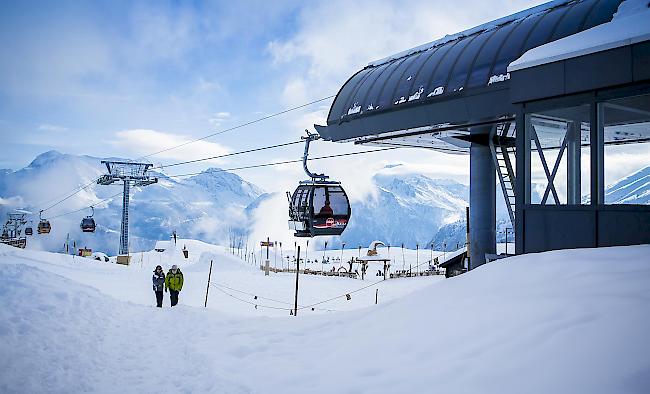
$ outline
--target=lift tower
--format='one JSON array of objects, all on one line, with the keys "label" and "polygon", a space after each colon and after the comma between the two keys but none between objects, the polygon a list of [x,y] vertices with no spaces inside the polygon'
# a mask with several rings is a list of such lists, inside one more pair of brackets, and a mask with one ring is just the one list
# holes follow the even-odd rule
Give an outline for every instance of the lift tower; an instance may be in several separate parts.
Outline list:
[{"label": "lift tower", "polygon": [[101,185],[109,185],[118,182],[123,182],[123,207],[121,227],[120,238],[119,254],[124,255],[128,254],[128,226],[129,196],[130,186],[147,186],[158,182],[158,178],[147,175],[148,170],[153,164],[129,162],[107,161],[101,161],[107,166],[108,174],[102,175],[96,182]]}]

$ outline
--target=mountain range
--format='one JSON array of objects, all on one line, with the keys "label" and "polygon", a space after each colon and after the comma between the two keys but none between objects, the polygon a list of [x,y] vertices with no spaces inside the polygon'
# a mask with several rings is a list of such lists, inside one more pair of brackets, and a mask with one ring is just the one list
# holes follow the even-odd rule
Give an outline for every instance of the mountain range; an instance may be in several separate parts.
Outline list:
[{"label": "mountain range", "polygon": [[[159,183],[145,187],[134,187],[131,191],[130,232],[130,249],[134,251],[151,249],[156,240],[168,239],[173,231],[184,237],[225,245],[233,233],[241,238],[267,235],[271,227],[282,228],[276,232],[291,235],[286,228],[286,197],[278,193],[266,193],[258,187],[235,174],[211,167],[197,175],[181,179],[173,179],[160,172],[152,171],[159,179]],[[102,186],[92,183],[105,171],[100,158],[49,151],[38,156],[25,168],[18,170],[0,170],[0,217],[16,209],[32,211],[30,226],[37,225],[39,209],[46,209],[43,216],[52,220],[51,235],[30,237],[29,248],[62,251],[67,238],[73,246],[85,246],[112,254],[117,252],[122,207],[121,185]],[[330,247],[339,247],[343,242],[348,247],[366,246],[375,239],[396,246],[427,248],[433,243],[436,250],[452,250],[465,243],[465,208],[468,204],[469,187],[453,180],[432,178],[419,174],[401,174],[395,172],[395,165],[390,165],[373,176],[375,191],[362,199],[351,202],[353,214],[344,235],[327,239]],[[608,187],[605,195],[607,203],[650,204],[650,167],[646,167]],[[505,240],[505,229],[511,227],[499,188],[497,188],[497,232],[500,243]],[[94,234],[82,233],[79,228],[80,219],[91,214],[90,204],[95,205],[95,217],[98,227]],[[324,246],[325,239],[315,239],[311,246],[317,248]],[[72,196],[71,190],[89,184],[87,188]]]}]

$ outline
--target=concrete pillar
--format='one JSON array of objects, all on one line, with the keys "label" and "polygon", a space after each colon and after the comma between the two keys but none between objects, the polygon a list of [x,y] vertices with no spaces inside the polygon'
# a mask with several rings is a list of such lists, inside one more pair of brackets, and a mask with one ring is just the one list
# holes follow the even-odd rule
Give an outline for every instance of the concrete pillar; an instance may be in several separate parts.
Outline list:
[{"label": "concrete pillar", "polygon": [[[496,170],[489,145],[472,142],[470,148],[470,235],[470,270],[475,268],[485,263],[485,253],[496,253]],[[479,134],[484,134],[486,130],[479,130]]]}]

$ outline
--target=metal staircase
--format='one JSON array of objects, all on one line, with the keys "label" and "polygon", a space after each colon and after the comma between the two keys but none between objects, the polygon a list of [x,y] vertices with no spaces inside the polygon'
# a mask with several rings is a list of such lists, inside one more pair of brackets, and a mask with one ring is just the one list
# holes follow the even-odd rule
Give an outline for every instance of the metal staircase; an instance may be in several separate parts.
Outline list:
[{"label": "metal staircase", "polygon": [[514,165],[516,161],[515,134],[515,126],[511,123],[499,123],[493,130],[489,140],[490,147],[495,165],[513,229],[515,225],[515,174]]}]

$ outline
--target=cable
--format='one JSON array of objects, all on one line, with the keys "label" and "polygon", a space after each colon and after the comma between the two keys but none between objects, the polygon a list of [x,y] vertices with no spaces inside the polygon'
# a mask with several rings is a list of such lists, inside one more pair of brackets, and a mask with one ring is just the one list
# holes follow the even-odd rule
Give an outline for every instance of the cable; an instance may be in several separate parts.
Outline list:
[{"label": "cable", "polygon": [[[81,191],[87,188],[93,184],[96,184],[98,178],[94,179],[94,180],[83,186],[77,187],[77,188],[73,190],[73,192],[62,199],[42,210],[44,212],[56,206],[72,197],[77,194]],[[52,201],[55,199],[51,199],[48,201]],[[41,204],[45,206],[45,203]]]},{"label": "cable", "polygon": [[64,216],[79,212],[85,210],[89,207],[93,207],[94,207],[115,197],[122,194],[123,192],[122,190],[114,195],[111,196],[91,205],[72,211],[53,216],[48,219],[53,219]]},{"label": "cable", "polygon": [[160,165],[156,167],[152,167],[152,169],[160,169],[182,165],[188,164],[210,160],[216,159],[238,155],[248,153],[265,150],[286,146],[295,144],[304,142],[300,140],[286,143],[257,148],[236,152],[215,156],[199,159],[165,165]]},{"label": "cable", "polygon": [[[292,302],[282,301],[274,299],[267,297],[260,296],[256,294],[240,290],[221,284],[211,283],[212,285],[224,287],[225,288],[239,293],[248,295],[254,297],[258,299],[265,299],[274,302],[288,305],[292,306],[295,304]],[[322,308],[313,308],[316,310],[320,310],[332,312],[335,312],[335,310]],[[299,304],[299,308],[303,306],[300,306]]]},{"label": "cable", "polygon": [[374,286],[383,282],[385,282],[385,280],[381,280],[376,282],[375,282],[363,287],[356,290],[345,293],[316,303],[305,306],[298,308],[299,309],[311,308],[317,305],[332,301],[339,298],[346,297],[347,295],[355,293],[370,287]]},{"label": "cable", "polygon": [[[260,164],[248,166],[237,167],[225,169],[217,169],[213,172],[235,171],[239,170],[256,168],[280,165],[293,163],[302,162],[303,159],[297,159],[293,160],[288,160],[284,161]],[[400,149],[397,147],[391,147],[385,148],[378,149],[359,152],[352,152],[341,154],[332,155],[309,158],[306,160],[319,160],[333,158],[371,153],[385,151],[389,150]],[[166,176],[169,178],[174,178],[192,176],[202,174],[202,172],[196,172],[194,173],[171,175]]]},{"label": "cable", "polygon": [[283,110],[254,120],[207,135],[203,137],[182,143],[178,145],[166,148],[159,151],[148,154],[135,160],[139,160],[182,147],[187,145],[213,137],[221,134],[248,126],[277,116],[321,102],[335,97],[335,95],[331,95],[301,105]]},{"label": "cable", "polygon": [[241,302],[242,302],[259,307],[278,310],[292,311],[293,309],[265,305],[251,302],[235,296],[227,292],[214,284],[209,284],[221,292]]}]

